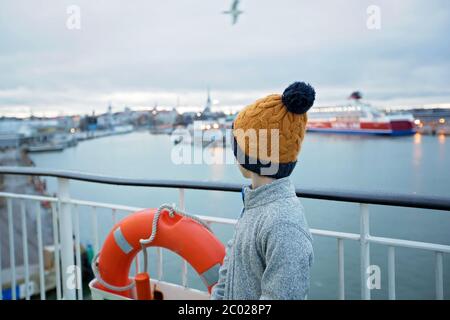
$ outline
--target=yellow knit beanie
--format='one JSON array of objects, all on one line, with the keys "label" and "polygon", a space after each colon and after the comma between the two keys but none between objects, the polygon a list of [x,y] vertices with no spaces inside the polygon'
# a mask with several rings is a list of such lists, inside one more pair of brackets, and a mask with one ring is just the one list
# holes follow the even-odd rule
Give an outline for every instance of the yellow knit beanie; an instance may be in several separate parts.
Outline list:
[{"label": "yellow knit beanie", "polygon": [[283,95],[275,94],[269,95],[244,108],[237,116],[233,124],[233,150],[238,162],[245,168],[260,175],[272,177],[278,179],[288,176],[293,172],[306,130],[307,116],[306,112],[313,106],[315,98],[315,91],[312,86],[303,82],[295,82],[284,91]]}]

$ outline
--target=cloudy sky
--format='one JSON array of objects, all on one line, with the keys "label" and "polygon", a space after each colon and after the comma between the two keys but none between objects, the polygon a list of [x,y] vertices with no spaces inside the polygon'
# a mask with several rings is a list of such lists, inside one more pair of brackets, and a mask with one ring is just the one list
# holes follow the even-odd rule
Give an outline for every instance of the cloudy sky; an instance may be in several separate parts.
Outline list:
[{"label": "cloudy sky", "polygon": [[[213,97],[220,108],[240,107],[266,94],[280,92],[295,79],[307,81],[317,88],[317,105],[341,103],[354,90],[361,90],[367,100],[381,106],[440,104],[450,103],[450,0],[314,0],[241,0],[240,8],[245,12],[235,26],[231,25],[229,17],[220,13],[231,5],[232,0],[70,0],[0,0],[0,115],[59,114],[87,113],[91,110],[104,111],[110,102],[117,111],[125,105],[138,108],[175,105],[178,101],[183,108],[204,105],[207,86],[211,87]],[[377,5],[381,11],[381,30],[372,30],[367,27],[369,5]],[[67,7],[77,5],[80,9],[80,29],[67,29]]]}]

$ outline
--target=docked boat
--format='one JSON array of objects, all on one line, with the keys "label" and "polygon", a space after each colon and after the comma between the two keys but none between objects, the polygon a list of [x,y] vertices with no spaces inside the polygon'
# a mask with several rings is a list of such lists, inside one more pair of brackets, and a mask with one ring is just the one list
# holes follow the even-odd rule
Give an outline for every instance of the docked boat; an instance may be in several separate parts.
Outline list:
[{"label": "docked boat", "polygon": [[412,114],[388,115],[368,104],[357,102],[346,106],[324,107],[314,107],[308,113],[308,119],[307,130],[313,132],[339,133],[352,134],[364,134],[387,135],[395,136],[404,135],[410,135],[416,133],[414,119]]},{"label": "docked boat", "polygon": [[65,146],[61,144],[49,143],[44,143],[46,144],[32,145],[27,147],[26,150],[31,153],[46,152],[56,152],[63,151],[65,148]]}]

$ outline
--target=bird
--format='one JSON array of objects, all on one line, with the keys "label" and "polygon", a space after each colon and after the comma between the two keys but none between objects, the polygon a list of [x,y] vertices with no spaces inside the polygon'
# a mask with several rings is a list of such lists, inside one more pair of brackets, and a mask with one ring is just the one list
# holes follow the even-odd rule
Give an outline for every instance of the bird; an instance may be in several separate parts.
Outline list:
[{"label": "bird", "polygon": [[233,2],[230,9],[221,13],[226,14],[227,14],[231,15],[232,19],[232,25],[234,25],[237,23],[239,16],[239,15],[243,13],[243,11],[239,10],[238,5],[239,7],[240,0],[233,0]]}]

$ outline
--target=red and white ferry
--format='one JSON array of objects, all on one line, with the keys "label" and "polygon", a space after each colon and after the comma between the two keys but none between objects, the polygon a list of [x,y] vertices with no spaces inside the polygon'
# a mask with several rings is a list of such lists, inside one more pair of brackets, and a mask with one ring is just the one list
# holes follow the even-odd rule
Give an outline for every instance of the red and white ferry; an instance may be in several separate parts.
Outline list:
[{"label": "red and white ferry", "polygon": [[415,126],[412,114],[388,115],[367,104],[363,104],[357,100],[355,102],[346,106],[324,107],[313,107],[308,113],[308,122],[307,127],[308,131],[319,132],[357,134],[396,135],[410,135],[415,133]]}]

